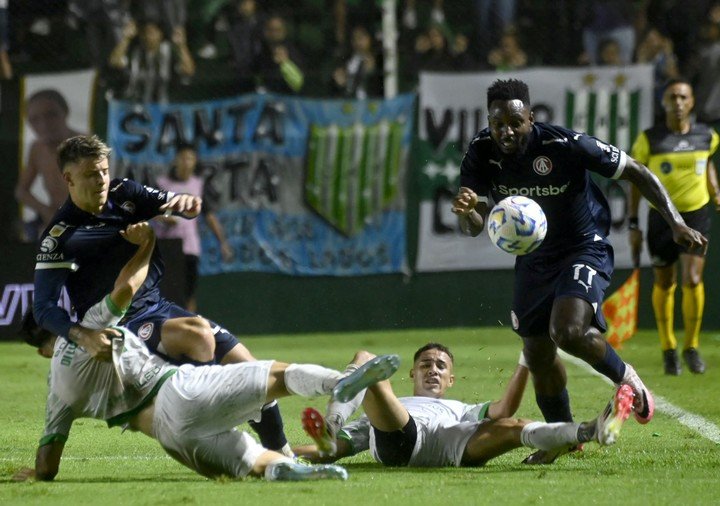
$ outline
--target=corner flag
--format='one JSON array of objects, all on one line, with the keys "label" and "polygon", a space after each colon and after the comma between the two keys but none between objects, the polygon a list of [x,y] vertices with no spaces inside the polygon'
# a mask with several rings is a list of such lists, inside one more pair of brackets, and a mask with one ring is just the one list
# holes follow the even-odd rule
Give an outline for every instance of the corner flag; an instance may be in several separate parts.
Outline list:
[{"label": "corner flag", "polygon": [[628,340],[636,333],[638,316],[639,282],[639,269],[636,268],[628,279],[603,303],[602,308],[608,327],[606,334],[607,340],[613,348],[617,349],[621,348],[623,342]]}]

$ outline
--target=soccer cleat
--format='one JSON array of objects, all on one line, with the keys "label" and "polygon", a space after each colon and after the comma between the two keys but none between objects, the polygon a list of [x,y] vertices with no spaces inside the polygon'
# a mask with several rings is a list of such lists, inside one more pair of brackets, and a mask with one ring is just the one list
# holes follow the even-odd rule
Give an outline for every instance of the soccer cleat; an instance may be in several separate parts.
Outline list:
[{"label": "soccer cleat", "polygon": [[672,375],[677,376],[681,374],[681,367],[679,358],[676,349],[669,349],[662,352],[663,353],[664,373],[667,375]]},{"label": "soccer cleat", "polygon": [[367,362],[349,375],[340,379],[334,388],[332,394],[333,399],[342,402],[346,402],[353,398],[364,389],[380,381],[388,379],[399,368],[400,360],[399,356],[394,354],[378,356]]},{"label": "soccer cleat", "polygon": [[705,363],[701,358],[697,349],[692,347],[684,350],[682,353],[683,358],[691,372],[695,374],[703,374],[705,371]]},{"label": "soccer cleat", "polygon": [[313,465],[307,465],[295,462],[279,462],[268,465],[269,472],[266,472],[266,478],[271,481],[310,481],[332,479],[347,481],[348,473],[343,467],[333,464]]},{"label": "soccer cleat", "polygon": [[646,387],[631,365],[626,364],[626,370],[623,379],[618,387],[622,385],[629,385],[632,389],[634,396],[634,414],[635,418],[639,423],[644,424],[649,423],[654,414],[654,400],[651,393]]},{"label": "soccer cleat", "polygon": [[623,424],[629,417],[632,410],[634,395],[632,389],[629,385],[625,384],[620,386],[614,396],[613,400],[609,403],[604,411],[598,418],[596,422],[596,439],[598,443],[605,446],[614,444],[618,437]]},{"label": "soccer cleat", "polygon": [[326,423],[324,418],[318,411],[310,407],[304,410],[302,414],[302,424],[304,431],[314,440],[321,455],[325,455],[334,456],[337,448],[335,438],[331,433]]}]

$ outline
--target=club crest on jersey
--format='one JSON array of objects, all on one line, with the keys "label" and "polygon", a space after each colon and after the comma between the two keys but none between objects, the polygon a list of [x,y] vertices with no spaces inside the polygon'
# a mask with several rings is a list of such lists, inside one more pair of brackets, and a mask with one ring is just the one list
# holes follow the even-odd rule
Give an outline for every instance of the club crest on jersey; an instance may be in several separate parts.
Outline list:
[{"label": "club crest on jersey", "polygon": [[152,334],[154,326],[155,325],[151,322],[147,322],[149,323],[144,323],[138,330],[138,335],[141,339],[145,340],[149,339]]},{"label": "club crest on jersey", "polygon": [[511,322],[513,330],[518,330],[519,326],[519,320],[514,310],[511,310],[510,317],[511,315]]},{"label": "club crest on jersey", "polygon": [[48,236],[43,239],[43,240],[40,246],[41,253],[50,253],[56,249],[58,245],[57,240],[52,237]]},{"label": "club crest on jersey", "polygon": [[126,201],[122,203],[120,207],[127,212],[131,214],[135,214],[135,204],[130,201]]},{"label": "club crest on jersey", "polygon": [[551,161],[548,157],[544,156],[538,156],[533,162],[533,168],[535,172],[539,175],[543,176],[549,174],[552,170],[553,166]]}]

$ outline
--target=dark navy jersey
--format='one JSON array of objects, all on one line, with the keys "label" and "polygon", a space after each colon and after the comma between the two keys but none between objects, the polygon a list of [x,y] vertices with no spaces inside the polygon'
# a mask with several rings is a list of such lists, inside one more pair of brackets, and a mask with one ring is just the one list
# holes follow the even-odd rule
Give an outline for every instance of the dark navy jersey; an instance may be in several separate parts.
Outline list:
[{"label": "dark navy jersey", "polygon": [[461,186],[468,187],[477,193],[481,201],[487,203],[489,195],[496,202],[513,195],[521,195],[532,199],[540,205],[547,216],[548,228],[546,238],[539,248],[527,256],[535,258],[557,255],[586,243],[606,239],[609,232],[610,213],[607,201],[590,176],[589,170],[608,178],[618,178],[623,172],[628,157],[624,152],[593,137],[554,125],[534,123],[527,148],[522,155],[507,155],[502,153],[491,138],[489,129],[482,130],[471,142],[461,164]]},{"label": "dark navy jersey", "polygon": [[[43,234],[39,250],[36,257],[35,275],[34,314],[39,324],[57,335],[66,336],[72,324],[68,314],[56,304],[64,285],[79,320],[90,307],[112,291],[116,279],[120,271],[137,250],[137,246],[124,239],[119,233],[129,225],[149,219],[160,214],[159,207],[173,197],[172,193],[147,187],[128,179],[113,179],[110,184],[107,203],[99,215],[94,215],[78,208],[70,199],[60,208]],[[148,275],[143,285],[137,293],[128,312],[130,314],[160,299],[159,284],[164,268],[157,246],[152,255]]]}]

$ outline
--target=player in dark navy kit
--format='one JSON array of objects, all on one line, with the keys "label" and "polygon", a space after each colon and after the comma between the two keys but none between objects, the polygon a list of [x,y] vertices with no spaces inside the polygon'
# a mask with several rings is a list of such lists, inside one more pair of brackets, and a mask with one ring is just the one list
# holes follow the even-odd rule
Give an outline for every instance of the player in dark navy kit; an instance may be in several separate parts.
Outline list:
[{"label": "player in dark navy kit", "polygon": [[[129,225],[166,213],[189,219],[199,216],[202,205],[201,198],[187,194],[177,194],[143,186],[129,179],[109,179],[108,157],[110,149],[95,136],[77,136],[64,141],[58,149],[58,163],[69,191],[69,198],[59,210],[44,233],[36,259],[35,278],[34,315],[39,324],[54,334],[63,336],[83,347],[94,357],[101,360],[109,360],[111,356],[111,338],[117,333],[111,329],[92,330],[73,323],[66,311],[57,305],[61,290],[65,286],[79,322],[88,309],[111,291],[118,273],[137,250],[137,246],[124,239],[120,233]],[[175,363],[218,364],[234,363],[255,360],[250,352],[232,334],[217,324],[184,309],[160,296],[159,283],[165,269],[157,247],[153,252],[148,274],[121,323],[142,338],[150,349]],[[263,420],[257,429],[265,447],[275,450],[288,449],[277,404],[274,404],[263,412]]]},{"label": "player in dark navy kit", "polygon": [[[617,148],[593,137],[557,126],[534,122],[527,85],[520,80],[497,80],[487,91],[489,127],[479,132],[470,145],[461,165],[461,187],[453,202],[452,211],[458,215],[464,233],[475,236],[482,231],[488,210],[489,195],[497,202],[510,195],[524,195],[534,200],[544,209],[548,222],[547,237],[536,251],[516,259],[513,307],[511,313],[513,327],[523,340],[525,356],[531,371],[538,405],[548,422],[572,421],[564,367],[557,354],[557,347],[582,359],[617,385],[627,384],[633,389],[635,418],[642,423],[650,422],[654,409],[654,399],[633,368],[621,359],[603,337],[606,326],[600,307],[613,269],[613,250],[608,240],[610,213],[608,203],[589,175],[594,172],[605,177],[630,180],[662,215],[672,229],[675,241],[697,252],[706,249],[707,241],[699,232],[687,227],[662,186],[650,171]],[[555,456],[539,456],[537,462],[551,461]]]}]

